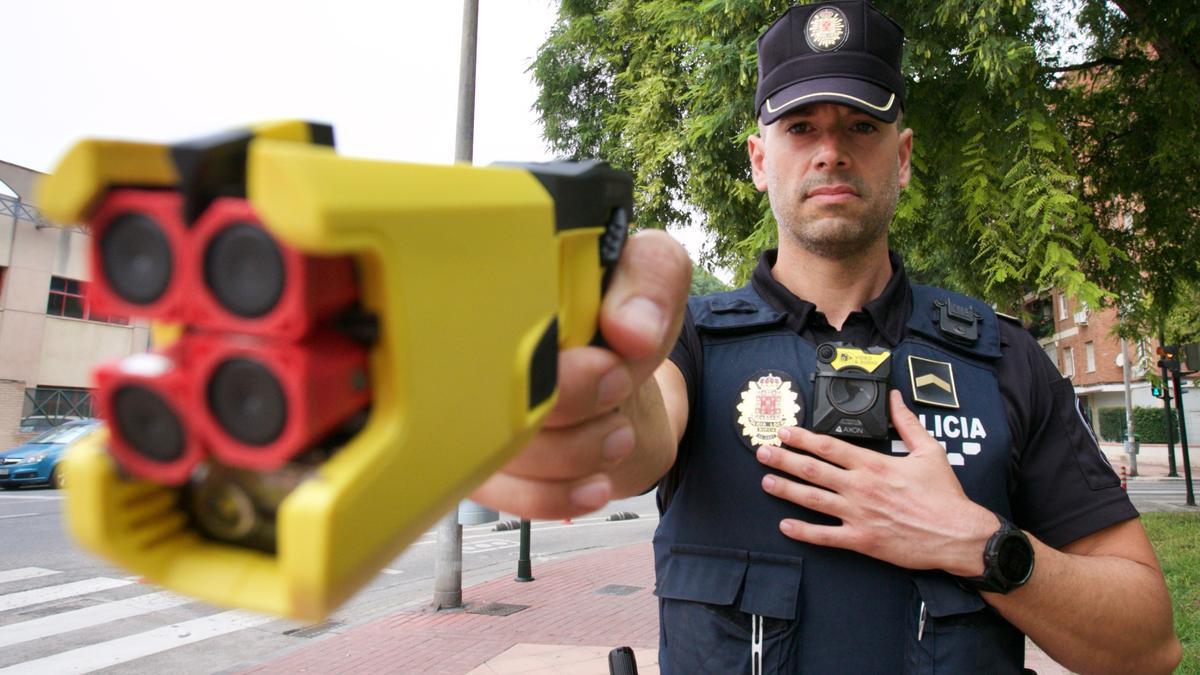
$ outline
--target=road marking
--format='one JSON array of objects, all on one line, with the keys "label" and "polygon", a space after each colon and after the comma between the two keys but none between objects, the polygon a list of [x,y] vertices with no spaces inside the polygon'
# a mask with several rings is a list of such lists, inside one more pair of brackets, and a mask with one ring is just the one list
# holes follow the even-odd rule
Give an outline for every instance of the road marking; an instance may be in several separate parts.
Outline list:
[{"label": "road marking", "polygon": [[398,575],[403,574],[403,571],[389,568],[385,568],[381,570],[381,573],[388,575]]},{"label": "road marking", "polygon": [[190,599],[167,592],[158,592],[79,609],[18,623],[6,625],[0,631],[0,648],[64,633],[105,624],[109,622],[175,607],[190,603]]},{"label": "road marking", "polygon": [[27,567],[8,570],[0,572],[0,583],[8,582],[48,576],[61,573],[58,571],[35,567]]},{"label": "road marking", "polygon": [[133,582],[120,579],[99,577],[85,580],[13,593],[0,596],[0,611],[5,611],[37,604],[120,587],[129,585]]},{"label": "road marking", "polygon": [[[485,532],[489,533],[480,536],[489,536],[500,533],[493,531],[495,522],[475,526],[463,527],[464,538],[468,538],[466,533],[475,532]],[[604,522],[616,522],[608,520],[608,516],[592,516],[572,520],[572,524]],[[437,533],[436,529],[425,532],[414,544],[425,543],[432,543],[436,541]],[[558,523],[558,520],[539,520],[532,523],[533,529],[546,529],[541,526],[550,523]],[[657,514],[651,515],[640,515],[639,518],[658,518]],[[514,518],[500,518],[497,522],[508,520],[518,520]],[[502,531],[505,532],[519,532],[519,529]]]},{"label": "road marking", "polygon": [[0,515],[0,519],[8,519],[26,517],[42,515],[38,513],[22,513],[20,514],[16,514]]},{"label": "road marking", "polygon": [[[605,525],[616,525],[632,523],[657,521],[659,517],[657,514],[639,514],[638,518],[619,521],[608,521],[607,517],[576,520],[569,524],[556,524],[558,521],[539,521],[532,524],[531,532],[539,532],[569,528],[576,529],[585,527]],[[475,535],[465,535],[461,538],[465,541],[477,539],[492,538],[505,535],[519,535],[519,529],[499,532],[491,532]],[[432,544],[436,542],[436,538],[414,541],[409,547]]]},{"label": "road marking", "polygon": [[189,644],[254,627],[273,621],[273,617],[235,610],[179,623],[21,663],[0,669],[0,674],[11,673],[57,675],[82,674],[124,663]]},{"label": "road marking", "polygon": [[518,546],[518,542],[502,539],[486,539],[488,540],[477,541],[470,543],[463,543],[462,550],[463,553],[473,553],[514,547]]},{"label": "road marking", "polygon": [[7,500],[30,500],[57,501],[65,499],[60,495],[22,495],[0,494],[0,501]]}]

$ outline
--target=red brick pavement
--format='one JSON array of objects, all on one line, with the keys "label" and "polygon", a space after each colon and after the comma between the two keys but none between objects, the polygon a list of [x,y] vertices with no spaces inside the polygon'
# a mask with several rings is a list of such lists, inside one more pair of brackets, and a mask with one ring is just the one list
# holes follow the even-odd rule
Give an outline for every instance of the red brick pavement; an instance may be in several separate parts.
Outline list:
[{"label": "red brick pavement", "polygon": [[[656,650],[658,641],[657,601],[653,594],[653,557],[651,545],[646,542],[579,555],[565,560],[540,565],[534,570],[535,582],[517,584],[508,575],[463,590],[463,599],[469,608],[494,603],[525,605],[529,607],[505,617],[474,614],[460,611],[437,612],[421,609],[401,612],[326,638],[249,669],[242,673],[308,673],[333,674],[408,673],[462,675],[518,644],[538,644],[648,648]],[[1031,644],[1027,643],[1027,665],[1043,675],[1068,672]],[[596,592],[607,585],[633,586],[640,589],[629,595],[610,595]]]},{"label": "red brick pavement", "polygon": [[[528,605],[527,609],[502,617],[458,612],[405,611],[326,638],[243,672],[247,673],[441,673],[461,675],[519,643],[658,648],[657,602],[653,595],[653,558],[650,543],[639,543],[539,565],[534,571],[535,582],[519,584],[507,576],[464,589],[463,599],[469,608],[494,603]],[[640,588],[630,595],[599,594],[597,590],[613,584]]]}]

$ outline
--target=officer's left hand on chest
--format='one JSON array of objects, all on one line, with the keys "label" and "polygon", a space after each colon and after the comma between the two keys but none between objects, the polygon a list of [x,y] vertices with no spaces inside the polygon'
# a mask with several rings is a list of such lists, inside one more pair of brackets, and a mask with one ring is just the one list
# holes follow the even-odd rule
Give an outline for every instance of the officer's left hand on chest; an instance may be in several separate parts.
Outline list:
[{"label": "officer's left hand on chest", "polygon": [[797,519],[784,519],[779,525],[784,535],[807,543],[850,549],[906,568],[962,570],[978,561],[978,552],[973,550],[977,541],[996,529],[995,515],[967,498],[941,447],[906,406],[898,392],[891,392],[890,418],[909,451],[907,456],[889,456],[792,426],[779,431],[783,443],[804,453],[767,445],[758,451],[758,461],[787,475],[766,474],[762,488],[771,495],[842,520],[841,526],[816,525]]}]

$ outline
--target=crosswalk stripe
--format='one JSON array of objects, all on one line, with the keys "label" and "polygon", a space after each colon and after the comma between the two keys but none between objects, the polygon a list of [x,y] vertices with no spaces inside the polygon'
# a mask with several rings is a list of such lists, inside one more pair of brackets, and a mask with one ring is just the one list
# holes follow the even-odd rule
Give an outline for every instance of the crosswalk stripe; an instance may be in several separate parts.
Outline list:
[{"label": "crosswalk stripe", "polygon": [[275,620],[271,617],[235,610],[175,624],[25,662],[0,669],[0,675],[20,673],[27,675],[59,675],[82,674],[109,667],[210,638],[258,626]]},{"label": "crosswalk stripe", "polygon": [[61,573],[60,572],[43,568],[35,567],[26,567],[9,570],[0,571],[0,583],[29,579],[52,575]]},{"label": "crosswalk stripe", "polygon": [[75,582],[29,590],[4,595],[0,595],[0,611],[5,611],[37,604],[125,586],[134,583],[126,580],[98,577]]},{"label": "crosswalk stripe", "polygon": [[105,624],[109,622],[171,608],[189,603],[190,599],[167,592],[158,592],[65,612],[23,622],[6,625],[0,628],[0,648],[68,632]]}]

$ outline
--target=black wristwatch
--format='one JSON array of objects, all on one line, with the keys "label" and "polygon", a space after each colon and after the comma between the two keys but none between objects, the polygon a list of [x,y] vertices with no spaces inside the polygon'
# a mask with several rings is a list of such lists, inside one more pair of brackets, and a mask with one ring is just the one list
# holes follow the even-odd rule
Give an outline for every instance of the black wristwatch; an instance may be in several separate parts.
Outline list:
[{"label": "black wristwatch", "polygon": [[983,554],[984,574],[976,577],[959,577],[960,583],[969,588],[982,591],[1005,594],[1025,584],[1031,576],[1034,568],[1034,552],[1028,537],[1018,528],[997,514],[1001,526],[988,540]]}]

